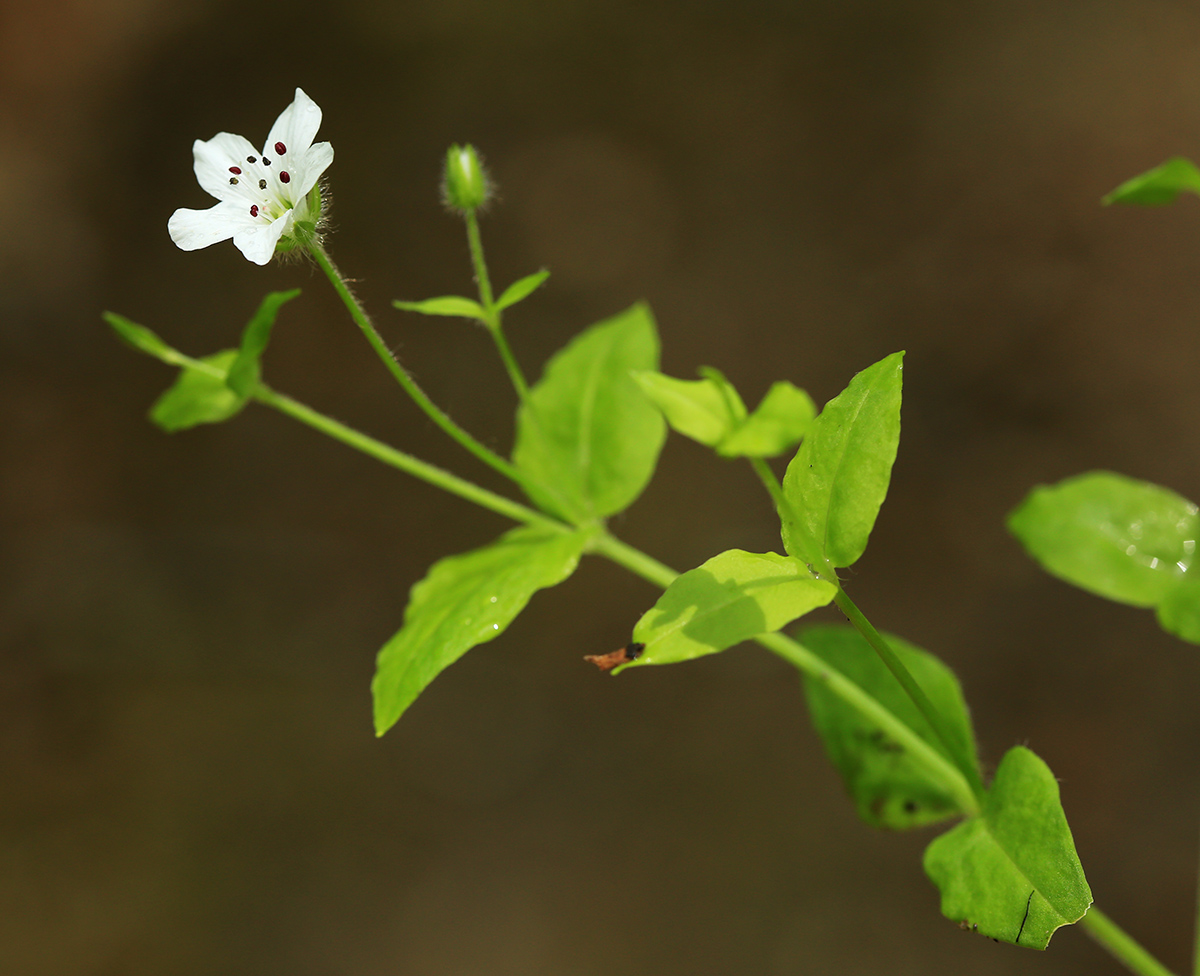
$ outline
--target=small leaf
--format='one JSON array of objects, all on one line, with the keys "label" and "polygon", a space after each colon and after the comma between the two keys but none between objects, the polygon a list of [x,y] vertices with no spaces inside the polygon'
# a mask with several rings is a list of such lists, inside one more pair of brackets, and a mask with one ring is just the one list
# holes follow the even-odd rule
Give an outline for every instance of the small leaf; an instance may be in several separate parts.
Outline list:
[{"label": "small leaf", "polygon": [[816,414],[816,407],[809,395],[789,382],[782,381],[774,383],[757,408],[718,447],[718,453],[724,456],[775,457],[795,447],[808,432]]},{"label": "small leaf", "polygon": [[501,311],[528,297],[548,279],[550,272],[544,269],[522,278],[511,284],[500,296],[495,303],[495,310]]},{"label": "small leaf", "polygon": [[486,316],[482,307],[479,303],[467,298],[458,296],[443,296],[415,302],[395,300],[392,305],[399,309],[429,315],[451,316],[475,319],[481,322],[486,322]]},{"label": "small leaf", "polygon": [[228,369],[237,356],[237,350],[226,350],[199,360],[211,369],[203,370],[185,366],[174,384],[156,401],[150,412],[150,419],[165,431],[174,432],[205,423],[214,423],[226,420],[239,413],[247,401],[231,390],[226,383]]},{"label": "small leaf", "polygon": [[992,938],[1036,949],[1046,949],[1054,930],[1080,920],[1093,901],[1060,801],[1058,783],[1045,763],[1028,749],[1017,746],[1004,755],[979,816],[964,822],[929,844],[924,857],[924,870],[941,892],[942,915]]},{"label": "small leaf", "polygon": [[1091,472],[1064,480],[1056,485],[1036,487],[1009,517],[1008,528],[1048,572],[1086,590],[1115,601],[1143,607],[1160,605],[1193,567],[1200,527],[1197,505],[1166,488],[1109,472]]},{"label": "small leaf", "polygon": [[590,536],[584,532],[567,533],[532,526],[513,529],[491,544],[472,551],[439,560],[412,589],[402,628],[380,650],[372,686],[376,734],[385,733],[432,680],[472,647],[498,637],[525,606],[537,590],[556,585],[572,574]]},{"label": "small leaf", "polygon": [[151,330],[116,313],[105,312],[102,317],[125,343],[136,349],[169,364],[177,364],[178,353]]},{"label": "small leaf", "polygon": [[[861,818],[871,826],[908,830],[963,814],[953,796],[928,779],[923,767],[912,760],[901,745],[887,736],[881,729],[821,683],[804,676],[804,685],[812,720],[835,767],[839,770]],[[804,630],[801,641],[834,669],[856,683],[952,763],[953,758],[915,704],[867,641],[852,628],[843,626],[820,626]],[[888,644],[926,694],[961,747],[960,752],[970,757],[978,770],[972,727],[961,688],[954,674],[935,656],[897,637],[887,635]]]},{"label": "small leaf", "polygon": [[1193,163],[1183,157],[1174,157],[1161,165],[1129,180],[1117,187],[1101,200],[1104,205],[1115,203],[1133,204],[1147,206],[1158,206],[1173,202],[1182,191],[1200,194],[1200,172]]},{"label": "small leaf", "polygon": [[896,352],[857,374],[843,392],[828,403],[813,423],[784,477],[783,490],[789,509],[781,514],[786,551],[811,565],[823,575],[833,576],[834,568],[850,566],[862,555],[886,493],[899,442],[903,352]]},{"label": "small leaf", "polygon": [[528,477],[527,492],[537,504],[556,515],[579,521],[603,518],[625,509],[636,499],[652,476],[665,436],[665,425],[659,411],[640,394],[630,372],[657,368],[659,344],[653,319],[647,306],[640,304],[589,328],[550,360],[540,381],[518,411],[514,464]]},{"label": "small leaf", "polygon": [[280,308],[300,294],[300,288],[283,292],[272,292],[265,297],[255,314],[245,327],[237,357],[230,367],[226,381],[229,387],[240,397],[247,398],[258,383],[261,375],[260,359],[268,344],[271,331]]},{"label": "small leaf", "polygon": [[655,371],[634,371],[632,375],[642,391],[661,412],[671,428],[697,442],[713,448],[733,431],[736,420],[728,398],[713,379],[687,381],[674,378]]},{"label": "small leaf", "polygon": [[699,567],[677,577],[655,604],[635,625],[632,640],[644,646],[637,660],[626,667],[678,662],[717,652],[761,634],[774,631],[816,608],[830,603],[837,590],[831,583],[814,579],[805,567],[790,557],[769,553],[759,554],[732,549],[713,557]]}]

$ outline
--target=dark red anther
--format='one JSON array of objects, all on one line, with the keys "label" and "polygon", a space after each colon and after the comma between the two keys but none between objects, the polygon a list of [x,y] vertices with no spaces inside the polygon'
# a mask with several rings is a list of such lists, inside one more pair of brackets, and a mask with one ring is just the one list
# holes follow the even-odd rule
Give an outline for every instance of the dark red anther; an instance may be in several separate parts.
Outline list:
[{"label": "dark red anther", "polygon": [[274,145],[275,150],[279,155],[283,155],[286,151],[285,145],[281,142],[276,142]]},{"label": "dark red anther", "polygon": [[229,166],[229,172],[235,175],[241,175],[242,171],[238,166]]},{"label": "dark red anther", "polygon": [[257,205],[252,205],[250,208],[250,213],[252,217],[257,217],[259,209]]},{"label": "dark red anther", "polygon": [[286,184],[290,182],[290,174],[286,171],[281,171],[279,178],[281,182]]}]

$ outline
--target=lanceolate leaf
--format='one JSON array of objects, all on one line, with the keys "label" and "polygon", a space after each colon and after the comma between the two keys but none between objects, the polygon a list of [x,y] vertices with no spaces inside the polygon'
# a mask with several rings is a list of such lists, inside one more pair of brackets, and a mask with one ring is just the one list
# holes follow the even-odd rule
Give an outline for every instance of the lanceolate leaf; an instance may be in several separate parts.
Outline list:
[{"label": "lanceolate leaf", "polygon": [[857,374],[843,392],[828,403],[813,423],[800,448],[789,465],[782,485],[787,507],[781,514],[784,546],[789,553],[806,562],[824,576],[832,577],[835,568],[851,566],[862,554],[887,491],[899,440],[903,352],[897,352]]},{"label": "lanceolate leaf", "polygon": [[102,315],[104,319],[124,342],[136,349],[165,362],[174,364],[177,360],[173,358],[177,353],[155,333],[148,328],[133,322],[127,318],[116,313],[107,312]]},{"label": "lanceolate leaf", "polygon": [[541,270],[518,280],[509,286],[505,290],[495,302],[495,307],[498,312],[513,305],[527,297],[549,278],[550,272],[546,270]]},{"label": "lanceolate leaf", "polygon": [[733,404],[740,404],[740,398],[734,402],[721,388],[715,379],[709,378],[693,381],[680,380],[655,371],[643,370],[632,374],[642,391],[662,412],[671,428],[697,442],[713,448],[731,433],[735,425],[746,414],[743,406],[739,417]]},{"label": "lanceolate leaf", "polygon": [[505,630],[537,590],[556,585],[572,574],[589,538],[584,531],[568,533],[537,527],[522,527],[510,531],[488,546],[435,562],[426,577],[412,587],[403,626],[380,650],[372,686],[376,731],[379,736],[392,726],[426,686],[442,671],[474,646],[492,640]]},{"label": "lanceolate leaf", "polygon": [[1057,782],[1046,764],[1027,748],[1015,747],[1006,754],[984,801],[983,812],[935,840],[927,849],[924,860],[925,871],[941,891],[941,910],[946,917],[991,938],[1037,949],[1045,949],[1055,929],[1078,921],[1093,902],[1061,804]]},{"label": "lanceolate leaf", "polygon": [[1182,157],[1175,157],[1160,165],[1123,183],[1103,198],[1103,204],[1120,203],[1148,206],[1162,205],[1173,202],[1182,191],[1200,194],[1200,172],[1193,163]]},{"label": "lanceolate leaf", "polygon": [[226,377],[229,368],[237,356],[237,350],[226,350],[200,360],[212,368],[210,372],[186,366],[182,368],[176,381],[156,402],[150,410],[150,419],[167,432],[183,430],[200,424],[221,422],[237,414],[247,402],[227,386]]},{"label": "lanceolate leaf", "polygon": [[417,312],[421,314],[471,318],[482,322],[486,320],[482,307],[476,302],[468,298],[457,296],[442,296],[421,301],[393,301],[393,306],[401,310]]},{"label": "lanceolate leaf", "polygon": [[[928,779],[923,766],[914,762],[900,745],[824,685],[805,676],[804,685],[812,719],[863,820],[874,826],[897,829],[918,827],[963,814],[953,796]],[[849,626],[820,626],[804,630],[801,641],[832,667],[855,682],[953,763],[954,759],[903,688],[867,641]],[[957,678],[938,658],[901,639],[888,634],[886,641],[925,693],[961,746],[961,753],[975,759],[974,738],[967,709]]]},{"label": "lanceolate leaf", "polygon": [[550,361],[543,376],[519,411],[513,461],[528,478],[530,497],[546,510],[575,522],[603,518],[623,510],[637,498],[651,477],[666,434],[661,413],[639,392],[630,371],[657,369],[659,345],[654,323],[648,308],[640,304],[586,330]]},{"label": "lanceolate leaf", "polygon": [[1160,624],[1170,632],[1194,642],[1200,642],[1200,591],[1193,578],[1198,571],[1196,546],[1200,536],[1200,510],[1190,501],[1164,487],[1107,472],[1092,472],[1034,489],[1009,518],[1007,526],[1045,570],[1075,585],[1109,599],[1141,607],[1158,607]]},{"label": "lanceolate leaf", "polygon": [[806,392],[785,381],[779,381],[772,386],[759,405],[717,448],[722,456],[775,457],[794,447],[809,431],[816,413],[815,404]]},{"label": "lanceolate leaf", "polygon": [[260,359],[268,344],[271,331],[280,307],[300,294],[299,288],[284,292],[273,292],[266,296],[255,314],[244,329],[238,355],[230,367],[226,381],[229,387],[240,397],[247,398],[259,381],[261,373]]},{"label": "lanceolate leaf", "polygon": [[698,567],[679,576],[635,626],[632,640],[645,646],[633,666],[673,663],[717,652],[758,635],[774,631],[833,599],[837,589],[830,583],[814,579],[805,567],[792,558],[773,553],[757,554],[734,549],[719,554]]}]

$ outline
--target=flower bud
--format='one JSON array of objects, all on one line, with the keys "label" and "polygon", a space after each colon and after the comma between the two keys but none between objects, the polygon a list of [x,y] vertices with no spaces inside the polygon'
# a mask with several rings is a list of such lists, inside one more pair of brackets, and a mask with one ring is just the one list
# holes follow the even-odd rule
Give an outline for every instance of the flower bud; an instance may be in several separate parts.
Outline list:
[{"label": "flower bud", "polygon": [[490,179],[474,147],[470,145],[460,146],[456,144],[451,146],[447,153],[442,191],[445,204],[448,208],[465,214],[483,208],[491,197],[492,187]]}]

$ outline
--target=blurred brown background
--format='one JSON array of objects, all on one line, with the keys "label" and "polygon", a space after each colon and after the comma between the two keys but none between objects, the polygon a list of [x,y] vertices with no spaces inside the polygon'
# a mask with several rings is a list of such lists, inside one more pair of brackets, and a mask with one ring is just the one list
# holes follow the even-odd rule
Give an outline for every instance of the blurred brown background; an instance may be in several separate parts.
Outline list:
[{"label": "blurred brown background", "polygon": [[[319,276],[303,265],[253,267],[228,243],[187,255],[169,242],[165,220],[176,207],[209,205],[191,174],[190,142],[227,129],[260,142],[299,84],[324,108],[336,229],[329,247],[405,361],[437,401],[493,447],[509,448],[513,399],[484,334],[458,321],[399,315],[389,301],[470,290],[465,237],[437,202],[440,158],[452,140],[478,144],[502,190],[483,232],[499,285],[546,265],[550,284],[508,317],[511,339],[529,374],[586,324],[645,297],[658,315],[668,373],[716,364],[755,402],[773,380],[788,377],[824,402],[870,361],[907,348],[904,436],[890,496],[851,591],[873,620],[941,654],[962,676],[987,764],[1026,742],[1054,768],[1097,902],[1177,970],[1187,965],[1197,862],[1200,652],[1158,632],[1150,613],[1109,605],[1044,577],[1005,534],[1002,518],[1033,484],[1102,466],[1200,496],[1200,213],[1193,198],[1158,211],[1102,210],[1101,194],[1173,154],[1200,155],[1200,13],[1187,3],[802,0],[627,2],[168,3],[163,0],[10,0],[0,13],[0,465],[0,972],[31,975],[566,976],[1120,972],[1079,930],[1062,930],[1045,955],[988,942],[942,919],[919,857],[932,832],[888,837],[859,824],[809,727],[794,672],[752,646],[679,667],[604,679],[579,658],[620,646],[654,591],[594,559],[561,589],[539,595],[510,631],[448,670],[384,740],[372,737],[368,688],[376,649],[399,626],[407,590],[435,558],[494,539],[507,525],[257,407],[231,423],[167,437],[143,419],[171,371],[117,344],[98,315],[116,309],[197,355],[230,345],[265,291],[302,285],[306,294],[284,310],[265,366],[272,385],[405,448],[497,488],[495,478],[437,434],[390,382]],[[651,490],[614,528],[620,536],[683,569],[727,547],[779,548],[775,519],[750,472],[672,437]]]}]

